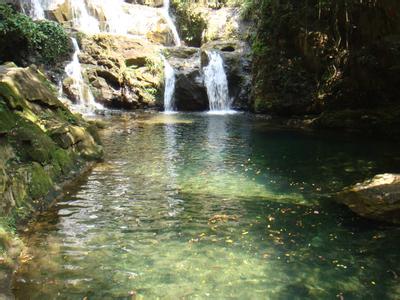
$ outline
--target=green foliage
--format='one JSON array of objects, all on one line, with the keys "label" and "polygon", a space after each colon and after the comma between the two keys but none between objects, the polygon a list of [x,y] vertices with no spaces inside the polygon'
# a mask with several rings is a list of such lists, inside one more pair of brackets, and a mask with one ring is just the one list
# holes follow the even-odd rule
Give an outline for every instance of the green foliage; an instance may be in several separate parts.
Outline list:
[{"label": "green foliage", "polygon": [[145,64],[146,66],[152,74],[156,76],[160,74],[163,74],[163,63],[160,57],[146,57],[145,60]]},{"label": "green foliage", "polygon": [[203,16],[200,12],[196,10],[197,5],[191,1],[183,0],[173,0],[173,5],[175,10],[175,14],[177,18],[177,25],[181,37],[189,46],[193,46],[197,47],[201,45],[201,40],[203,31],[206,27],[206,22]]},{"label": "green foliage", "polygon": [[0,4],[0,62],[9,61],[13,61],[22,64],[30,59],[34,59],[41,63],[53,64],[62,59],[69,53],[69,40],[67,35],[63,28],[58,24],[54,22],[45,20],[41,21],[34,21],[26,15],[17,12],[9,6],[5,4]]}]

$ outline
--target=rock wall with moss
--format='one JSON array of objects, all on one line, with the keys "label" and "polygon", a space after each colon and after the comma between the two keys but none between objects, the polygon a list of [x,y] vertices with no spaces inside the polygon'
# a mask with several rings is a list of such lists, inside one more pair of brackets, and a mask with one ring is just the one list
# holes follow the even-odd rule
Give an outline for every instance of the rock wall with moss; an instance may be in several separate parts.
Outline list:
[{"label": "rock wall with moss", "polygon": [[393,0],[367,1],[344,0],[336,1],[250,0],[243,13],[249,18],[253,18],[257,24],[252,46],[254,55],[253,68],[253,109],[257,112],[274,114],[288,117],[309,115],[313,116],[312,124],[316,126],[340,129],[352,129],[376,132],[392,136],[399,134],[400,92],[398,88],[400,81],[399,65],[400,59],[400,2]]},{"label": "rock wall with moss", "polygon": [[102,156],[102,147],[96,133],[95,127],[69,111],[56,97],[56,89],[36,67],[21,68],[12,63],[0,65],[0,271],[5,268],[12,267],[16,256],[21,245],[12,233],[15,229],[16,223],[23,221],[34,212],[46,207],[47,201],[52,199],[57,192],[57,184],[66,179],[75,171],[76,172],[89,160],[99,160]]}]

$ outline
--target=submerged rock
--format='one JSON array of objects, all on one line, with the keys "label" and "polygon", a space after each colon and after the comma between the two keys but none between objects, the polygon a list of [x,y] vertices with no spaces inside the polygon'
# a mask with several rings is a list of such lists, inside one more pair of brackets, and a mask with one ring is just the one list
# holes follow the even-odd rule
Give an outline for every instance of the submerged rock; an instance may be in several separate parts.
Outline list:
[{"label": "submerged rock", "polygon": [[357,184],[344,190],[338,194],[338,200],[346,205],[353,211],[361,216],[375,220],[400,224],[400,174],[391,174],[390,173],[377,175],[370,180]]}]

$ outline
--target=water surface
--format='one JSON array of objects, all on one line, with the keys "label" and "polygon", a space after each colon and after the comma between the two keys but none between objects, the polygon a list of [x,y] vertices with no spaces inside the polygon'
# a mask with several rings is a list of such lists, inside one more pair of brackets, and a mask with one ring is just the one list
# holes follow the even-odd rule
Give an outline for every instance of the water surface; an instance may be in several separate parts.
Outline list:
[{"label": "water surface", "polygon": [[381,172],[399,171],[400,159],[393,145],[369,140],[354,140],[349,137],[287,131],[270,129],[264,122],[246,114],[227,115],[187,114],[145,114],[106,117],[107,129],[102,132],[106,155],[105,160],[67,189],[67,195],[48,212],[40,216],[25,237],[29,247],[23,257],[24,262],[15,277],[15,295],[17,299],[311,299],[399,299],[400,295],[400,229],[363,220],[333,201],[331,195],[342,188]]}]

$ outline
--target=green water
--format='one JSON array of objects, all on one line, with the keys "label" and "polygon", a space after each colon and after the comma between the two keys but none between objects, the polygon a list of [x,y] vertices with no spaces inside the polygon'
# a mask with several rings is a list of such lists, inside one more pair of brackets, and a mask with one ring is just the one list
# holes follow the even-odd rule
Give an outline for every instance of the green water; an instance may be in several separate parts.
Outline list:
[{"label": "green water", "polygon": [[106,129],[102,133],[106,154],[105,160],[67,189],[67,194],[48,212],[40,216],[25,237],[29,247],[23,257],[24,262],[15,277],[14,292],[17,299],[318,299],[400,299],[400,229],[363,220],[333,201],[330,195],[344,187],[380,172],[399,171],[400,156],[393,145],[367,140],[355,141],[348,137],[309,134],[270,129],[262,120],[243,114],[220,116],[181,114],[172,115],[146,114],[105,117]]}]

